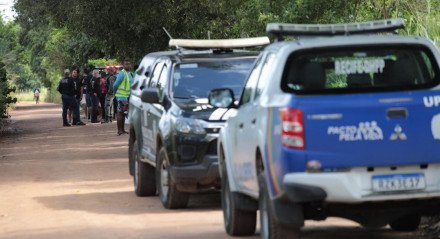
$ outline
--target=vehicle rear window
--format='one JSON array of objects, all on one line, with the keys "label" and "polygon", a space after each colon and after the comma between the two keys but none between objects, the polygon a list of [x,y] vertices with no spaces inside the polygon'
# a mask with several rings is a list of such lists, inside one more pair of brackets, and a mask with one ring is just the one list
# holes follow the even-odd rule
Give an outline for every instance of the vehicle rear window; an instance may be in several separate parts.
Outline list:
[{"label": "vehicle rear window", "polygon": [[439,84],[438,71],[438,66],[430,50],[422,46],[401,46],[389,45],[387,46],[367,46],[369,47],[318,49],[295,52],[289,57],[283,74],[282,89],[287,92],[292,92],[301,94],[314,93],[342,93],[360,91],[383,91],[413,89],[428,88]]},{"label": "vehicle rear window", "polygon": [[179,63],[175,66],[173,76],[173,94],[174,98],[188,99],[195,98],[207,98],[210,91],[219,88],[229,88],[233,90],[237,99],[239,98],[244,84],[245,79],[249,71],[256,59],[256,57],[250,57],[248,58],[243,58],[217,59],[208,61]]}]

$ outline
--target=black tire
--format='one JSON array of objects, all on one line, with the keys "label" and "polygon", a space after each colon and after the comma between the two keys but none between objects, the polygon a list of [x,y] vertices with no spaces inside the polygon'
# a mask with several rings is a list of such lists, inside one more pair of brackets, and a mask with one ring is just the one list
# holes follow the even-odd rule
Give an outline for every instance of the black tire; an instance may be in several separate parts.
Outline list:
[{"label": "black tire", "polygon": [[296,228],[288,227],[279,223],[275,218],[272,206],[270,202],[269,197],[266,181],[264,176],[264,172],[261,172],[259,176],[260,199],[259,200],[260,224],[260,231],[262,239],[300,239],[300,228]]},{"label": "black tire", "polygon": [[157,188],[159,192],[159,197],[164,207],[168,209],[173,209],[186,208],[189,200],[189,194],[184,192],[180,192],[177,188],[176,184],[171,180],[171,176],[168,158],[166,151],[163,146],[158,153],[156,169],[156,176]]},{"label": "black tire", "polygon": [[223,170],[222,177],[222,184],[221,195],[222,205],[224,220],[224,224],[226,232],[231,236],[249,236],[255,234],[256,226],[256,211],[245,211],[237,209],[236,200],[234,200],[234,195],[230,190],[227,173],[226,170]]},{"label": "black tire", "polygon": [[421,222],[421,217],[420,215],[416,215],[412,214],[414,215],[407,215],[399,218],[390,223],[390,226],[393,230],[403,232],[408,232],[415,231],[418,229]]},{"label": "black tire", "polygon": [[377,222],[371,221],[367,222],[363,222],[359,224],[363,225],[361,226],[368,229],[379,229],[384,227],[387,226],[387,223],[380,222],[380,221]]},{"label": "black tire", "polygon": [[132,176],[134,176],[135,168],[135,162],[133,156],[133,150],[136,139],[135,140],[135,135],[132,129],[130,132],[129,142],[128,153],[128,158],[129,174]]},{"label": "black tire", "polygon": [[155,171],[154,167],[148,164],[141,161],[140,160],[139,148],[136,139],[133,145],[133,150],[132,155],[134,162],[134,175],[133,179],[134,185],[134,190],[136,195],[141,197],[146,196],[155,196],[157,191],[156,188],[155,175]]}]

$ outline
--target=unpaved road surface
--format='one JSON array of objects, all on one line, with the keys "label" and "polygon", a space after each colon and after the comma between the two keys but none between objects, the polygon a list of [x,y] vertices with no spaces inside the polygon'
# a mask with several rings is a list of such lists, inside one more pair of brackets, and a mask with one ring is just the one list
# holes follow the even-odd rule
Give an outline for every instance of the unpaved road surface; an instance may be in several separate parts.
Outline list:
[{"label": "unpaved road surface", "polygon": [[[0,136],[0,238],[125,238],[191,238],[212,239],[229,238],[224,233],[219,193],[194,196],[190,202],[189,208],[184,210],[164,210],[157,197],[139,198],[133,193],[132,180],[128,173],[127,160],[127,146],[128,136],[116,136],[116,124],[98,124],[66,128],[62,127],[60,106],[51,104],[41,104],[37,106],[31,103],[20,103],[12,114],[13,124],[10,126],[17,130]],[[387,228],[378,230],[364,230],[354,223],[339,219],[330,219],[325,222],[317,223],[308,223],[303,231],[304,239],[363,239],[410,239],[419,238],[414,234],[396,233]],[[258,229],[256,234],[253,238],[259,238]]]}]

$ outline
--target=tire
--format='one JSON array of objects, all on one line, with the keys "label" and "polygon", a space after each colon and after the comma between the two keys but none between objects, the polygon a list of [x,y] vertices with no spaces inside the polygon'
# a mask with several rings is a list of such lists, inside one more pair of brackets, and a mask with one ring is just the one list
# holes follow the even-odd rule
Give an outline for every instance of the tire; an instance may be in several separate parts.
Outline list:
[{"label": "tire", "polygon": [[418,229],[421,222],[421,217],[420,215],[416,215],[412,214],[414,215],[407,215],[399,218],[390,223],[390,227],[394,230],[396,231],[407,232],[415,231]]},{"label": "tire", "polygon": [[384,227],[387,226],[387,223],[377,222],[370,221],[372,222],[364,222],[360,223],[362,227],[369,229],[379,229]]},{"label": "tire", "polygon": [[133,149],[136,141],[134,137],[136,137],[133,135],[135,135],[133,131],[131,129],[129,141],[128,158],[129,174],[132,176],[134,176],[135,170],[135,162],[133,156]]},{"label": "tire", "polygon": [[260,224],[260,231],[262,239],[300,239],[300,228],[295,228],[287,227],[279,223],[275,218],[273,208],[270,202],[266,181],[264,176],[264,172],[261,172],[259,176],[260,199],[259,200]]},{"label": "tire", "polygon": [[156,176],[157,188],[159,192],[159,197],[162,204],[165,208],[169,209],[173,209],[186,208],[189,200],[189,195],[190,194],[178,191],[176,184],[171,180],[171,176],[168,158],[166,151],[163,146],[158,153],[156,171]]},{"label": "tire", "polygon": [[225,169],[222,174],[223,176],[222,181],[221,197],[224,220],[224,224],[226,232],[231,236],[249,236],[255,234],[256,224],[256,211],[245,211],[237,209],[236,202],[239,200],[234,200],[234,195],[230,190],[227,173]]},{"label": "tire", "polygon": [[155,175],[155,171],[154,167],[148,164],[141,161],[140,160],[139,148],[136,140],[133,145],[132,155],[134,162],[134,175],[133,179],[134,185],[134,190],[136,195],[141,197],[146,196],[155,196],[157,191],[156,188]]}]

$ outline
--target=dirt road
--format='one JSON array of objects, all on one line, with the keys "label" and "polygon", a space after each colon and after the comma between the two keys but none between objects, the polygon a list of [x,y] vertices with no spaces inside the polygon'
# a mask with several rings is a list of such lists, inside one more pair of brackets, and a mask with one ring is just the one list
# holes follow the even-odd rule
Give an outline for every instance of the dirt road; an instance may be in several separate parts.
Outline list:
[{"label": "dirt road", "polygon": [[[115,124],[63,128],[60,116],[60,109],[59,105],[45,104],[36,105],[29,103],[20,103],[12,113],[13,117],[12,132],[0,136],[0,238],[143,238],[194,238],[213,239],[228,238],[224,232],[219,194],[199,195],[192,198],[188,209],[171,211],[163,209],[157,197],[139,198],[133,193],[132,180],[128,173],[127,164],[127,136],[116,136]],[[305,239],[333,239],[364,238],[373,239],[378,238],[410,239],[418,238],[413,234],[395,233],[388,229],[369,231],[362,229],[355,223],[338,219],[330,219],[323,223],[308,223],[303,232]],[[259,238],[258,234],[251,238]]]}]

